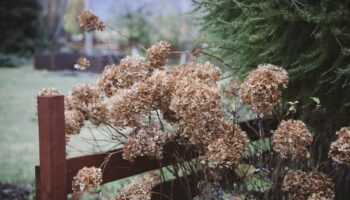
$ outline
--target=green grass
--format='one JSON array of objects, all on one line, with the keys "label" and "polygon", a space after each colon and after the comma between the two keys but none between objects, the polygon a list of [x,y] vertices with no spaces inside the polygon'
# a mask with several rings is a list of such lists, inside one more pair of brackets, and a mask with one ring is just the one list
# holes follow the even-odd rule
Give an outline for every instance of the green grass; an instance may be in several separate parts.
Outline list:
[{"label": "green grass", "polygon": [[34,180],[34,167],[38,162],[38,134],[36,110],[36,94],[44,87],[52,87],[56,88],[62,93],[66,94],[73,85],[81,83],[93,83],[97,80],[97,75],[80,74],[79,76],[67,75],[63,75],[63,72],[56,72],[40,71],[34,70],[32,66],[25,66],[18,68],[0,68],[0,181],[22,184],[32,184]]}]

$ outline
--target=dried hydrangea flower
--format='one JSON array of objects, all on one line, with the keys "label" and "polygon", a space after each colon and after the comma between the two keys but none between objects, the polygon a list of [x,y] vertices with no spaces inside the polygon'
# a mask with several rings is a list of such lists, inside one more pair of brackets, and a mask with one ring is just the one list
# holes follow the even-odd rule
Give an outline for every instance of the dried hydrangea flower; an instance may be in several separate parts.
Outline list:
[{"label": "dried hydrangea flower", "polygon": [[164,119],[169,122],[178,122],[178,118],[175,113],[169,108],[174,90],[175,85],[176,81],[171,75],[169,71],[157,70],[155,70],[152,74],[152,76],[148,78],[145,82],[148,86],[153,92],[154,107],[159,109],[161,111],[163,118]]},{"label": "dried hydrangea flower", "polygon": [[330,200],[334,199],[334,184],[331,179],[325,173],[319,172],[312,172],[308,173],[300,170],[289,170],[283,180],[282,190],[288,192],[292,197],[292,199],[299,200],[310,200],[315,199],[319,200],[322,199],[326,200]]},{"label": "dried hydrangea flower", "polygon": [[96,101],[100,98],[100,92],[97,87],[87,84],[83,84],[81,85],[77,85],[72,88],[67,97],[67,106],[76,109],[80,110],[84,113],[87,111],[86,107],[90,104]]},{"label": "dried hydrangea flower", "polygon": [[150,63],[149,64],[151,69],[155,68],[158,69],[162,69],[163,67],[166,63],[167,56],[171,54],[170,53],[171,49],[170,50],[171,45],[169,42],[165,41],[161,41],[153,45],[149,48],[147,50],[147,57]]},{"label": "dried hydrangea flower", "polygon": [[83,27],[87,32],[91,32],[96,30],[101,31],[103,31],[105,27],[104,23],[100,19],[100,18],[91,11],[87,10],[81,12],[78,18],[80,27]]},{"label": "dried hydrangea flower", "polygon": [[90,61],[87,59],[82,57],[78,59],[76,64],[74,66],[75,69],[80,70],[82,71],[87,69],[90,65]]},{"label": "dried hydrangea flower", "polygon": [[79,134],[80,131],[84,124],[85,119],[83,114],[78,110],[74,109],[70,110],[65,110],[65,126],[66,138],[66,142],[70,142],[69,141],[71,135]]},{"label": "dried hydrangea flower", "polygon": [[141,122],[140,122],[143,117],[151,110],[153,103],[153,96],[152,91],[148,84],[141,82],[134,85],[134,86],[129,89],[125,89],[120,91],[115,95],[110,98],[110,102],[108,104],[108,108],[109,112],[108,117],[109,120],[113,125],[121,127],[135,127],[139,126]]},{"label": "dried hydrangea flower", "polygon": [[202,63],[187,62],[187,63],[181,65],[172,69],[170,73],[175,79],[181,79],[185,78],[190,79],[197,79],[206,84],[212,85],[216,85],[216,82],[220,80],[221,76],[221,72],[220,68],[216,67],[210,63],[208,62],[202,64]]},{"label": "dried hydrangea flower", "polygon": [[207,148],[207,152],[205,154],[202,158],[202,164],[211,164],[212,162],[214,168],[232,168],[236,167],[240,163],[241,155],[247,147],[249,141],[247,136],[245,132],[241,130],[237,124],[231,124],[225,121],[222,121],[220,127],[217,127],[217,132],[214,136],[212,140],[209,144]]},{"label": "dried hydrangea flower", "polygon": [[335,161],[339,163],[344,164],[350,167],[350,129],[348,128],[342,127],[337,133],[336,131],[337,138],[338,136],[337,140],[331,143],[329,154],[331,158]]},{"label": "dried hydrangea flower", "polygon": [[73,177],[72,189],[74,192],[85,191],[94,188],[98,187],[102,182],[102,172],[101,168],[89,167],[85,167],[81,169],[80,169],[76,175],[76,176]]},{"label": "dried hydrangea flower", "polygon": [[99,79],[97,85],[104,91],[107,96],[111,96],[115,94],[119,89],[126,89],[131,87],[135,83],[146,79],[150,75],[149,73],[143,57],[136,56],[136,57],[127,56],[122,59],[119,65],[112,65],[106,66]]},{"label": "dried hydrangea flower", "polygon": [[287,72],[283,69],[273,65],[269,64],[265,64],[263,65],[259,65],[258,68],[250,72],[242,84],[239,93],[239,98],[245,103],[251,106],[252,110],[256,112],[262,113],[266,113],[272,110],[272,109],[278,102],[282,96],[282,92],[281,88],[287,86],[288,80],[288,76]]},{"label": "dried hydrangea flower", "polygon": [[146,156],[160,160],[163,158],[163,146],[166,142],[168,137],[167,134],[162,131],[156,125],[152,124],[151,125],[138,128],[133,131],[124,145],[123,150],[123,157],[125,160],[134,161],[137,157]]},{"label": "dried hydrangea flower", "polygon": [[95,125],[99,125],[107,120],[108,111],[106,103],[103,100],[101,96],[101,92],[98,87],[87,84],[80,85],[74,86],[65,100],[65,106],[67,111],[72,109],[79,110],[83,114],[85,119],[90,121]]},{"label": "dried hydrangea flower", "polygon": [[307,148],[312,142],[312,136],[303,122],[299,120],[289,120],[285,121],[283,120],[279,125],[272,137],[273,149],[280,154],[282,158],[287,158],[289,157],[293,159],[301,158],[306,156],[307,152]]},{"label": "dried hydrangea flower", "polygon": [[151,200],[152,192],[153,187],[158,183],[160,178],[157,176],[146,175],[142,177],[139,177],[134,180],[129,184],[123,187],[119,194],[118,195],[114,200]]},{"label": "dried hydrangea flower", "polygon": [[60,95],[60,94],[56,88],[43,88],[38,94],[38,96],[46,97],[50,97]]},{"label": "dried hydrangea flower", "polygon": [[222,113],[220,97],[220,92],[216,83],[220,78],[220,70],[209,63],[199,64],[189,62],[172,69],[169,73],[168,78],[171,81],[169,85],[170,100],[170,104],[167,105],[172,114],[173,118],[179,123],[180,131],[183,136],[189,139],[190,143],[200,146],[205,146],[210,139],[211,135],[209,128],[214,127],[215,122],[220,119],[223,113]]},{"label": "dried hydrangea flower", "polygon": [[217,86],[209,86],[204,84],[197,80],[188,79],[184,79],[177,82],[173,94],[169,108],[180,118],[179,124],[182,128],[182,134],[190,139],[191,143],[196,144],[201,144],[206,140],[203,140],[207,135],[206,127],[212,126],[212,122],[214,122],[218,119],[221,118],[222,114],[219,90]]},{"label": "dried hydrangea flower", "polygon": [[195,81],[199,85],[201,84],[206,87],[217,88],[216,82],[220,79],[220,69],[214,66],[208,62],[203,64],[198,64],[193,62],[189,62],[184,64],[171,69],[172,70],[154,72],[151,78],[151,84],[153,81],[158,88],[154,91],[156,91],[156,99],[159,104],[157,106],[161,111],[165,119],[170,122],[178,122],[180,117],[176,113],[175,109],[171,105],[173,99],[178,97],[176,93],[181,93],[181,90],[187,88],[183,85]]}]

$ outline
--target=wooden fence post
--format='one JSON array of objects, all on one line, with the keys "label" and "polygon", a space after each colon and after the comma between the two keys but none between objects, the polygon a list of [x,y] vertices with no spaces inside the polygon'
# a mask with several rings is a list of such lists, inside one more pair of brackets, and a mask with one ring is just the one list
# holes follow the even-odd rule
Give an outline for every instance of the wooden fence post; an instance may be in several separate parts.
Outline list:
[{"label": "wooden fence post", "polygon": [[37,183],[39,187],[37,190],[37,199],[44,200],[67,200],[67,164],[66,157],[65,134],[64,102],[64,96],[60,96],[46,97],[38,97],[37,99],[39,126],[39,138],[40,160],[40,167],[38,170]]}]

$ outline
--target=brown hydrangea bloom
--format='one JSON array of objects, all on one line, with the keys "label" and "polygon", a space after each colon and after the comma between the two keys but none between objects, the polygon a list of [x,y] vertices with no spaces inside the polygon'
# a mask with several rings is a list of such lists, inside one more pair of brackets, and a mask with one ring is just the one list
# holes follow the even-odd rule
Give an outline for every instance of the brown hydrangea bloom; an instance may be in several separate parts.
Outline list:
[{"label": "brown hydrangea bloom", "polygon": [[86,107],[93,102],[97,101],[100,97],[100,92],[97,87],[92,85],[86,84],[81,84],[83,85],[78,85],[74,86],[67,97],[67,101],[69,101],[69,103],[68,105],[80,110],[83,112],[87,111]]},{"label": "brown hydrangea bloom", "polygon": [[170,54],[171,48],[170,50],[171,45],[169,42],[165,41],[161,41],[153,45],[149,48],[147,50],[147,57],[149,61],[150,69],[154,69],[154,68],[158,69],[162,69],[163,67],[166,63],[167,56]]},{"label": "brown hydrangea bloom", "polygon": [[43,88],[38,94],[38,96],[48,97],[60,95],[60,94],[56,88]]},{"label": "brown hydrangea bloom", "polygon": [[292,199],[299,200],[318,200],[322,199],[326,200],[330,200],[334,199],[334,184],[331,179],[325,173],[319,172],[312,172],[308,173],[300,170],[289,170],[283,180],[282,190],[287,192],[291,195]]},{"label": "brown hydrangea bloom", "polygon": [[76,64],[74,66],[75,69],[80,70],[82,71],[87,69],[90,65],[90,61],[87,59],[82,57],[78,59]]},{"label": "brown hydrangea bloom", "polygon": [[206,128],[211,127],[216,120],[221,118],[222,114],[219,90],[217,86],[209,86],[204,84],[197,80],[188,79],[184,79],[177,82],[173,94],[169,108],[178,116],[180,121],[179,124],[182,128],[182,134],[190,139],[190,142],[194,144],[203,144],[209,136],[206,132]]},{"label": "brown hydrangea bloom", "polygon": [[338,137],[339,138],[335,141],[331,143],[329,154],[331,158],[335,161],[339,163],[344,164],[350,167],[350,129],[344,127],[340,129],[336,134]]},{"label": "brown hydrangea bloom", "polygon": [[87,10],[81,12],[78,18],[80,27],[83,27],[87,32],[91,32],[96,30],[101,31],[103,31],[105,27],[104,23],[100,19],[100,18],[91,11]]},{"label": "brown hydrangea bloom", "polygon": [[157,70],[155,70],[152,75],[152,76],[147,79],[146,84],[148,84],[150,89],[153,91],[154,107],[159,109],[160,110],[162,114],[164,119],[169,122],[178,122],[178,118],[175,113],[169,108],[174,90],[175,85],[176,81],[171,75],[169,71]]},{"label": "brown hydrangea bloom", "polygon": [[71,135],[79,134],[80,131],[84,124],[85,119],[83,114],[78,110],[77,109],[73,109],[71,110],[65,110],[65,126],[66,138],[66,142],[70,142],[69,141]]},{"label": "brown hydrangea bloom", "polygon": [[249,140],[245,132],[241,130],[237,124],[231,124],[225,121],[221,121],[220,126],[217,127],[216,133],[207,148],[207,152],[205,154],[202,158],[202,164],[206,164],[211,163],[213,164],[215,168],[232,168],[236,167],[240,163],[241,155],[247,147]]},{"label": "brown hydrangea bloom", "polygon": [[163,146],[166,142],[168,137],[167,134],[162,131],[155,125],[151,123],[151,125],[138,128],[133,131],[124,145],[123,150],[123,157],[125,160],[134,161],[137,157],[146,156],[160,160],[163,158]]},{"label": "brown hydrangea bloom", "polygon": [[261,113],[266,113],[270,111],[277,104],[280,99],[282,95],[281,87],[287,87],[288,80],[288,76],[287,72],[283,69],[273,65],[269,64],[265,64],[263,65],[259,65],[257,69],[250,72],[242,84],[239,93],[239,98],[245,103],[250,105],[253,111]]},{"label": "brown hydrangea bloom", "polygon": [[102,99],[97,99],[97,101],[93,102],[87,106],[87,112],[86,119],[88,119],[93,125],[98,126],[103,123],[108,122],[108,119],[109,111],[106,104]]},{"label": "brown hydrangea bloom", "polygon": [[129,184],[123,187],[122,189],[118,195],[114,200],[151,200],[152,192],[153,187],[159,182],[159,177],[157,176],[146,175],[146,176],[136,178],[136,179]]},{"label": "brown hydrangea bloom", "polygon": [[171,76],[175,79],[181,79],[185,78],[190,79],[196,79],[206,84],[212,85],[216,85],[216,82],[220,80],[221,76],[221,70],[208,62],[204,63],[205,64],[190,62],[189,62],[172,69],[170,73],[171,73]]},{"label": "brown hydrangea bloom", "polygon": [[85,167],[81,169],[78,172],[75,177],[73,177],[72,189],[74,192],[85,191],[94,188],[98,187],[102,182],[102,172],[101,168],[89,167]]},{"label": "brown hydrangea bloom", "polygon": [[285,121],[283,120],[279,125],[272,137],[272,141],[274,150],[280,154],[282,158],[290,157],[294,159],[305,157],[307,153],[307,148],[312,142],[312,136],[303,122],[299,120],[289,120]]},{"label": "brown hydrangea bloom", "polygon": [[84,116],[85,120],[89,120],[95,125],[99,125],[102,123],[107,121],[108,111],[106,104],[103,100],[101,96],[101,92],[98,87],[87,84],[80,85],[74,86],[65,100],[65,104],[66,110],[72,110],[72,109],[80,111]]},{"label": "brown hydrangea bloom", "polygon": [[121,90],[115,95],[110,98],[110,102],[108,104],[108,108],[109,112],[108,117],[109,121],[116,126],[121,127],[135,127],[140,126],[142,118],[151,110],[153,103],[153,95],[152,90],[149,85],[144,83],[145,82],[141,82],[134,85],[129,89],[125,89]]},{"label": "brown hydrangea bloom", "polygon": [[149,73],[143,57],[135,57],[127,56],[123,58],[118,66],[112,65],[106,66],[99,79],[97,85],[104,91],[107,96],[111,96],[115,94],[119,89],[126,89],[131,87],[135,83],[146,79],[150,75]]}]

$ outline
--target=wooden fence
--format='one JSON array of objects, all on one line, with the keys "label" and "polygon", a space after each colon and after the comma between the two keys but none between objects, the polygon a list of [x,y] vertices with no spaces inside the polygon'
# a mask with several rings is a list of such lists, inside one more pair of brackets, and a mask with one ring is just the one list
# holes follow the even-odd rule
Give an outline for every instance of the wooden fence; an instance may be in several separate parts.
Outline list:
[{"label": "wooden fence", "polygon": [[[39,124],[39,133],[40,165],[35,167],[36,177],[36,198],[39,200],[66,200],[68,194],[72,193],[72,182],[73,178],[80,169],[84,167],[89,167],[93,166],[98,167],[103,163],[108,155],[110,155],[109,160],[104,166],[103,175],[103,183],[106,183],[160,168],[161,167],[176,162],[173,155],[176,152],[187,161],[198,156],[193,150],[180,147],[173,143],[167,144],[164,148],[164,158],[160,161],[153,160],[141,157],[133,162],[126,161],[122,157],[122,153],[121,149],[109,152],[82,156],[66,159],[65,129],[64,106],[64,96],[54,96],[52,97],[38,97],[37,101]],[[156,193],[161,193],[172,197],[172,199],[189,199],[188,191],[184,191],[189,187],[182,185],[184,181],[180,179],[160,184],[155,187]],[[153,195],[152,199],[167,199],[160,195]],[[195,188],[195,183],[191,183],[192,188]],[[173,189],[178,192],[172,193]]]}]

